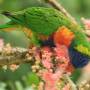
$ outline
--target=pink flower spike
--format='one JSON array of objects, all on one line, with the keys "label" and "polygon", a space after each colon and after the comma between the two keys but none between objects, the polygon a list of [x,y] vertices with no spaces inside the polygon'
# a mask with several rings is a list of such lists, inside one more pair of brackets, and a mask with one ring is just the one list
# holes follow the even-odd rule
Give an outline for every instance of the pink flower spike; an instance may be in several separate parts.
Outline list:
[{"label": "pink flower spike", "polygon": [[47,60],[42,60],[42,63],[45,68],[50,69],[52,67],[52,63]]},{"label": "pink flower spike", "polygon": [[4,46],[4,42],[3,39],[0,38],[0,52],[3,48]]},{"label": "pink flower spike", "polygon": [[52,62],[51,64],[52,59],[52,57],[51,59],[52,54],[49,50],[48,52],[45,48],[45,50],[43,50],[42,59],[42,63],[45,68],[50,69],[52,66]]},{"label": "pink flower spike", "polygon": [[90,19],[85,19],[83,18],[81,19],[84,25],[85,25],[85,29],[88,30],[90,30]]},{"label": "pink flower spike", "polygon": [[60,57],[67,58],[65,59],[69,60],[69,56],[67,47],[63,45],[58,45],[57,43],[55,50],[57,56]]},{"label": "pink flower spike", "polygon": [[[55,55],[56,59],[57,63],[58,61],[57,65],[57,69],[61,69],[65,71],[63,72],[67,72],[67,68],[69,67],[70,60],[69,56],[68,49],[66,46],[62,45],[57,45],[55,49],[55,51],[56,57]],[[68,69],[71,70],[73,69]],[[69,70],[68,72],[70,72]],[[71,67],[70,66],[70,68],[71,68]]]},{"label": "pink flower spike", "polygon": [[42,78],[45,82],[45,90],[58,90],[57,87],[57,83],[62,76],[63,75],[63,71],[62,70],[58,70],[54,73],[53,73],[49,71],[44,71],[42,75]]}]

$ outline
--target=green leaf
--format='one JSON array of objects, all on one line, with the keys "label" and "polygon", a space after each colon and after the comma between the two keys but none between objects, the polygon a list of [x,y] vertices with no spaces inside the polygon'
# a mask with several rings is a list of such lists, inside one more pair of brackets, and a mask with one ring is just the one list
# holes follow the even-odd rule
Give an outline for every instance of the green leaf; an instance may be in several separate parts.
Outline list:
[{"label": "green leaf", "polygon": [[27,78],[27,81],[29,85],[35,84],[37,86],[38,85],[40,81],[38,75],[37,77],[36,73],[32,73],[34,72],[30,73],[29,73],[26,78]]},{"label": "green leaf", "polygon": [[24,90],[21,82],[20,81],[16,81],[15,83],[16,87],[16,90]]}]

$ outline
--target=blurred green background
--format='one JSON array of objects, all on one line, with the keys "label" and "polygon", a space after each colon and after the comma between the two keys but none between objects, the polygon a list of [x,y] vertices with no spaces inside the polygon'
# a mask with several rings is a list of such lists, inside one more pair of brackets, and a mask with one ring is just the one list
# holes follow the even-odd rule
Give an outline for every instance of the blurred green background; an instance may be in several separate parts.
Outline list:
[{"label": "blurred green background", "polygon": [[[81,17],[90,18],[90,0],[58,0],[68,11],[71,15],[75,17],[79,22]],[[3,11],[16,11],[24,9],[28,7],[38,6],[43,7],[43,6],[46,7],[51,7],[50,5],[45,3],[44,0],[0,0],[0,12]],[[9,43],[13,46],[16,46],[25,47],[25,48],[29,46],[29,39],[25,36],[23,32],[19,30],[17,30],[10,32],[6,32],[0,31],[0,38],[3,38],[5,42],[5,43]],[[9,70],[5,71],[1,69],[0,72],[0,81],[8,82],[10,81],[14,82],[18,80],[21,80],[23,76],[28,75],[26,74],[30,72],[30,65],[28,64],[23,64],[19,69],[14,72],[13,72]],[[2,24],[8,21],[9,19],[4,16],[0,15],[0,24]],[[10,84],[8,85],[12,87],[11,90],[14,90],[14,86],[11,86],[12,83],[8,83]],[[4,84],[0,84],[3,88],[5,86]],[[16,84],[17,86],[21,84],[18,84],[20,83]],[[4,90],[5,89],[0,89],[0,90]],[[7,89],[10,90],[10,89],[11,88]],[[22,86],[21,89],[22,90]],[[18,90],[20,90],[19,88]]]}]

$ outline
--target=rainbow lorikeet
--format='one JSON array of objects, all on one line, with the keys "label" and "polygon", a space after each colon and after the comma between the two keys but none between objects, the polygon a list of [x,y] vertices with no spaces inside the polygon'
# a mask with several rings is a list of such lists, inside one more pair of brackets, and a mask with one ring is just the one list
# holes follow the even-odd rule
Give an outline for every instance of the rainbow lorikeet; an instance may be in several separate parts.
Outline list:
[{"label": "rainbow lorikeet", "polygon": [[[68,47],[70,54],[72,60],[71,61],[75,67],[82,67],[86,65],[88,63],[90,55],[90,46],[88,40],[87,42],[87,38],[82,29],[80,26],[73,23],[72,22],[72,21],[60,12],[55,9],[51,8],[37,7],[31,7],[33,8],[28,8],[21,11],[16,12],[12,13],[6,12],[1,13],[11,19],[11,21],[5,24],[0,26],[0,29],[12,27],[18,25],[25,27],[31,30],[32,32],[31,36],[30,38],[33,43],[37,45],[46,45],[55,46],[55,43],[62,44],[66,45]],[[41,36],[45,37],[47,39],[45,40],[41,40]]]}]

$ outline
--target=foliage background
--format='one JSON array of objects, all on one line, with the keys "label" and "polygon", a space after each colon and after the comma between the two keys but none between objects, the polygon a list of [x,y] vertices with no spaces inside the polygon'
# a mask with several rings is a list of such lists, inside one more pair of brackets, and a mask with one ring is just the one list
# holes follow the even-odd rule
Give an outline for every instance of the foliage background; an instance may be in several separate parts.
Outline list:
[{"label": "foliage background", "polygon": [[[80,19],[81,17],[90,18],[90,0],[58,0],[72,15],[72,16],[76,17],[76,18],[80,23]],[[3,11],[16,11],[24,9],[28,7],[39,6],[51,7],[51,6],[45,3],[44,0],[0,0],[0,12]],[[28,47],[29,45],[29,39],[26,37],[25,36],[23,32],[19,30],[14,30],[16,31],[6,32],[0,31],[0,38],[3,38],[6,43],[11,43],[12,47],[13,46]],[[14,82],[17,80],[21,80],[22,77],[26,75],[30,72],[30,65],[28,64],[23,64],[19,69],[14,72],[13,72],[9,70],[5,71],[1,69],[0,72],[0,79],[1,83],[2,81],[7,82],[11,81]],[[9,19],[4,16],[0,15],[0,24],[2,24],[8,21]],[[1,88],[0,90],[2,90]]]}]

